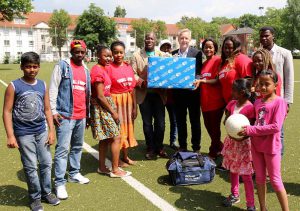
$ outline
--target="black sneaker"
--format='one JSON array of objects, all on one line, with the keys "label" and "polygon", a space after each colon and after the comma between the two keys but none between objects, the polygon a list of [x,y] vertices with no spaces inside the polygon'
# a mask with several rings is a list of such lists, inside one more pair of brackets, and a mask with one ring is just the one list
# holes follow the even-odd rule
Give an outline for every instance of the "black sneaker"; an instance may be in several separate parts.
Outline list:
[{"label": "black sneaker", "polygon": [[247,207],[247,211],[256,211],[256,207],[254,206],[252,207]]},{"label": "black sneaker", "polygon": [[43,211],[44,210],[42,204],[41,205],[41,200],[39,199],[37,199],[33,201],[30,205],[31,210],[34,211]]},{"label": "black sneaker", "polygon": [[230,207],[234,204],[239,203],[240,201],[239,197],[236,197],[232,194],[230,195],[223,201],[223,205],[226,207]]},{"label": "black sneaker", "polygon": [[59,203],[60,205],[60,201],[54,194],[50,193],[46,196],[44,197],[42,197],[42,201],[54,206],[58,205]]}]

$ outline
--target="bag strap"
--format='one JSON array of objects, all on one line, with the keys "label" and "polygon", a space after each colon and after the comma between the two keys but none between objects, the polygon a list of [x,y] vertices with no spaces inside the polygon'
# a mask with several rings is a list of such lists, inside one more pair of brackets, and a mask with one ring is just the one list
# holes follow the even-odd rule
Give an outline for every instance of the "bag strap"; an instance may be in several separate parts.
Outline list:
[{"label": "bag strap", "polygon": [[198,154],[196,157],[197,161],[198,159],[199,165],[199,166],[203,167],[205,163],[204,159],[202,155]]}]

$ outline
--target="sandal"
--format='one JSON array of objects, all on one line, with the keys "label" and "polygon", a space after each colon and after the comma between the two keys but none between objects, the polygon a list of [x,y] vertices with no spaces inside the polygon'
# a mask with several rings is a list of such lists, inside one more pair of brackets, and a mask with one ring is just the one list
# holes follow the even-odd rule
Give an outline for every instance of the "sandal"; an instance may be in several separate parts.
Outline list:
[{"label": "sandal", "polygon": [[127,171],[119,170],[125,172],[125,174],[123,175],[119,175],[112,172],[109,173],[110,177],[113,178],[120,178],[129,176],[133,173],[129,171]]},{"label": "sandal", "polygon": [[111,172],[110,171],[106,172],[101,171],[98,167],[97,172],[97,173],[105,175],[110,175]]},{"label": "sandal", "polygon": [[128,160],[123,160],[126,164],[131,165],[136,165],[137,161],[135,161],[130,159],[126,159]]}]

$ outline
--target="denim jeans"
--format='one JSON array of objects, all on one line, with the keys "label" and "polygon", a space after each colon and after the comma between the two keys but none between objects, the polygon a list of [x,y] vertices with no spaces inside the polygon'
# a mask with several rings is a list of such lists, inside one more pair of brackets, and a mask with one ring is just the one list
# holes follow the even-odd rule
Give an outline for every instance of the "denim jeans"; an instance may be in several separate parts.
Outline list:
[{"label": "denim jeans", "polygon": [[170,145],[175,143],[176,142],[177,134],[177,126],[175,110],[175,106],[172,104],[167,104],[166,107],[168,112],[170,124]]},{"label": "denim jeans", "polygon": [[[68,158],[69,153],[69,160],[70,164],[69,171],[69,176],[72,177],[79,172],[80,168],[80,163],[82,152],[82,147],[84,140],[84,132],[86,124],[86,119],[75,120],[69,119],[61,119],[60,126],[56,128],[57,143],[55,149],[54,164],[55,162],[55,187],[60,186],[65,184],[66,182],[65,176],[67,168]],[[70,147],[70,152],[68,151]]]},{"label": "denim jeans", "polygon": [[[159,94],[155,93],[147,93],[147,94],[142,104],[140,104],[140,110],[142,117],[143,125],[143,129],[147,147],[149,151],[158,152],[163,149],[163,143],[165,127],[165,107]],[[154,126],[153,123],[153,118],[154,120]]]},{"label": "denim jeans", "polygon": [[[28,188],[29,197],[30,201],[33,201],[47,195],[51,192],[51,175],[52,159],[49,145],[45,144],[47,140],[48,136],[48,132],[44,131],[43,133],[35,135],[30,135],[20,136],[16,137],[18,144],[24,171]],[[38,171],[38,166],[39,168],[39,174]]]}]

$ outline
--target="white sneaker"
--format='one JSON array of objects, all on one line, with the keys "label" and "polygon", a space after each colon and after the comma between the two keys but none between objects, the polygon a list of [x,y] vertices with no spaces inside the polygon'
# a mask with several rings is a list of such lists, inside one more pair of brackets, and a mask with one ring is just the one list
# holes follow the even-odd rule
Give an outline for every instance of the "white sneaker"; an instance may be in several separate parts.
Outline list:
[{"label": "white sneaker", "polygon": [[68,198],[68,193],[67,193],[65,185],[60,185],[62,186],[57,186],[56,189],[56,194],[57,198],[60,198],[58,199],[64,200]]},{"label": "white sneaker", "polygon": [[69,177],[68,181],[74,183],[86,184],[90,182],[91,181],[87,178],[81,175],[81,173],[79,173],[75,174],[73,177]]}]

